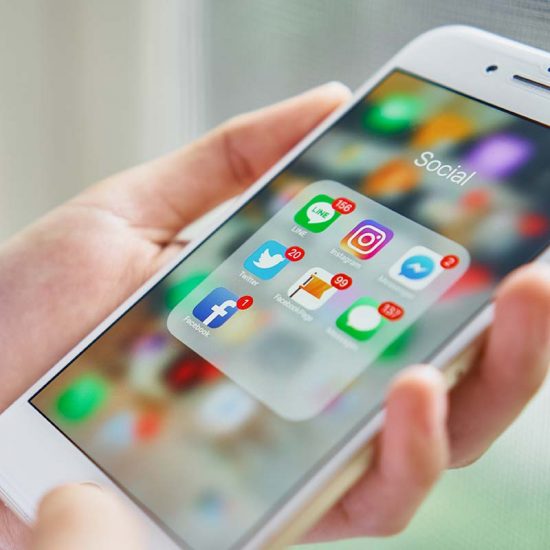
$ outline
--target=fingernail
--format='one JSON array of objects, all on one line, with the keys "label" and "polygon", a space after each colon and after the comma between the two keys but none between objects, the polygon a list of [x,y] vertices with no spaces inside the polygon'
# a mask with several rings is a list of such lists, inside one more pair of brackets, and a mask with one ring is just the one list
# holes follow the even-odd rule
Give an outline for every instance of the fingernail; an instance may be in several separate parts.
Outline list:
[{"label": "fingernail", "polygon": [[428,424],[426,427],[429,432],[436,433],[444,427],[448,409],[446,386],[442,374],[435,367],[428,365],[419,365],[410,368],[416,378],[421,378],[427,382],[433,387],[437,387],[439,391],[430,394],[436,398],[431,400],[432,410],[432,414],[428,415]]},{"label": "fingernail", "polygon": [[331,92],[338,95],[351,95],[351,90],[345,84],[340,81],[331,81],[319,87],[323,89]]},{"label": "fingernail", "polygon": [[98,484],[94,482],[90,481],[85,481],[87,482],[81,482],[80,485],[94,488],[100,491],[103,491],[103,488]]}]

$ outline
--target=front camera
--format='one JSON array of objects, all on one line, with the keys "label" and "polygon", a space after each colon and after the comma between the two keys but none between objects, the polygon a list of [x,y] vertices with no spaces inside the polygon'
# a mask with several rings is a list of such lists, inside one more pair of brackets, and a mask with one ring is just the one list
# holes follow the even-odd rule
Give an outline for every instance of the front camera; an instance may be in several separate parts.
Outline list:
[{"label": "front camera", "polygon": [[496,72],[498,70],[498,66],[493,64],[486,67],[485,71],[489,74]]}]

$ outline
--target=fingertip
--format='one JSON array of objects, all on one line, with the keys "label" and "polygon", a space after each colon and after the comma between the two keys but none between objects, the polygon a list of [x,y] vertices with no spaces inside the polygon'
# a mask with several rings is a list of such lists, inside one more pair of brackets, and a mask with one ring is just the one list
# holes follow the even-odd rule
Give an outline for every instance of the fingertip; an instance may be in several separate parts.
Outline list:
[{"label": "fingertip", "polygon": [[68,550],[76,547],[82,550],[95,549],[112,550],[123,547],[129,550],[141,548],[138,522],[128,508],[113,494],[92,483],[71,483],[55,488],[44,496],[39,505],[36,520],[31,539],[30,550]]},{"label": "fingertip", "polygon": [[404,529],[448,463],[448,446],[446,432],[446,386],[441,373],[435,368],[425,365],[409,367],[394,379],[388,395],[384,427],[378,440],[374,464],[365,477],[347,496],[346,515],[352,518],[353,532],[364,535],[385,536],[392,535]]},{"label": "fingertip", "polygon": [[437,369],[429,365],[417,365],[408,368],[397,376],[390,391],[388,402],[389,406],[395,408],[400,416],[413,418],[417,420],[416,427],[424,430],[428,435],[440,430],[444,424],[447,413],[447,390],[445,380],[441,372]]},{"label": "fingertip", "polygon": [[342,82],[334,80],[321,85],[313,89],[314,92],[321,93],[326,96],[334,99],[341,102],[349,99],[352,95],[350,88]]},{"label": "fingertip", "polygon": [[425,388],[429,387],[438,390],[444,389],[445,385],[444,377],[443,376],[439,369],[427,364],[420,364],[408,367],[397,375],[395,381],[395,385],[402,385],[400,384],[411,385],[421,388]]},{"label": "fingertip", "polygon": [[87,484],[70,483],[56,487],[48,492],[40,501],[37,514],[39,518],[46,514],[62,512],[66,508],[71,509],[74,502],[82,499],[86,499],[87,495],[98,490]]},{"label": "fingertip", "polygon": [[495,315],[480,372],[491,387],[496,398],[511,399],[517,403],[525,403],[538,389],[545,378],[550,360],[550,266],[546,264],[536,264],[532,263],[519,268],[503,280],[496,294],[495,303]]},{"label": "fingertip", "polygon": [[511,273],[502,281],[496,294],[497,302],[510,297],[521,296],[522,299],[529,300],[540,303],[542,301],[547,308],[550,303],[550,264],[544,263],[529,263],[515,270]]},{"label": "fingertip", "polygon": [[490,328],[479,360],[453,390],[451,396],[451,416],[449,420],[449,429],[453,452],[452,465],[456,467],[469,464],[481,456],[499,435],[517,416],[540,387],[546,376],[550,360],[550,264],[532,263],[523,266],[508,275],[501,283],[495,294],[494,322]]},{"label": "fingertip", "polygon": [[70,513],[78,512],[82,506],[90,507],[96,505],[99,499],[102,506],[111,505],[118,505],[118,500],[110,493],[100,488],[97,484],[88,482],[82,483],[70,483],[59,486],[48,492],[42,499],[39,504],[38,513],[39,518],[45,514],[64,514],[66,511]]}]

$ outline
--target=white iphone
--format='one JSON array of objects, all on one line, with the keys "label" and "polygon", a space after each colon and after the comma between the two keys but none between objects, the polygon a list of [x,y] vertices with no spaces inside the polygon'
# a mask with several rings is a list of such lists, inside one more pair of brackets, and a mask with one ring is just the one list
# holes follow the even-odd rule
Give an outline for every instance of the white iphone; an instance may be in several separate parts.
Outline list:
[{"label": "white iphone", "polygon": [[[503,276],[528,261],[548,261],[550,234],[550,54],[472,28],[440,27],[414,40],[362,86],[349,103],[330,116],[244,194],[214,230],[189,245],[173,263],[149,281],[0,416],[0,488],[5,502],[29,521],[41,496],[55,485],[76,480],[94,480],[119,492],[149,526],[151,548],[209,550],[267,548],[314,503],[338,496],[353,477],[350,464],[380,427],[386,389],[394,375],[412,363],[430,362],[443,369],[490,323],[492,293]],[[322,509],[313,507],[308,522]]]}]

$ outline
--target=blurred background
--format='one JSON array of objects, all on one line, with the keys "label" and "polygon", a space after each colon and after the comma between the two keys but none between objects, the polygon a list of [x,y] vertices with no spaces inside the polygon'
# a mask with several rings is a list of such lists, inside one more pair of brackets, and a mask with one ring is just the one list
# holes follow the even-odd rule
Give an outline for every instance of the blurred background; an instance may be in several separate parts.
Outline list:
[{"label": "blurred background", "polygon": [[[230,2],[211,0],[47,0],[0,0],[0,242],[96,179],[179,147],[232,115],[273,102],[328,80],[340,80],[354,88],[416,34],[440,24],[458,23],[474,25],[550,50],[550,3],[546,0],[438,0],[338,0],[234,0]],[[550,383],[510,429],[474,467],[447,473],[408,529],[400,536],[384,540],[373,539],[318,545],[322,549],[548,548],[550,539]]]}]

